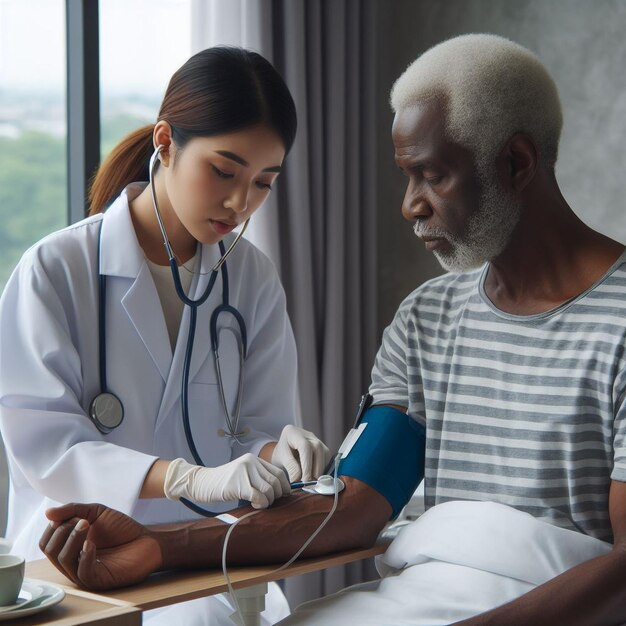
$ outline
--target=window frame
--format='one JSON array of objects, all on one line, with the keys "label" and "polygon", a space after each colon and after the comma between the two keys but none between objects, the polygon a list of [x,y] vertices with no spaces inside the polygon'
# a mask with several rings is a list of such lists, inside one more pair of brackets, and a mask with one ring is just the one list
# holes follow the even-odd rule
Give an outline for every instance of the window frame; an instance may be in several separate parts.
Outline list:
[{"label": "window frame", "polygon": [[88,210],[88,194],[89,184],[100,163],[100,117],[99,0],[66,0],[66,32],[67,90],[66,94],[67,146],[68,225],[85,218]]}]

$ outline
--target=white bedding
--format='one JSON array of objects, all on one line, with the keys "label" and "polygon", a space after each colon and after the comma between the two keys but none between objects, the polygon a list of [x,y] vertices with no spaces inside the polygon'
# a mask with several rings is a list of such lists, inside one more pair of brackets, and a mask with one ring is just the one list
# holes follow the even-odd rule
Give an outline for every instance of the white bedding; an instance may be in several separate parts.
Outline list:
[{"label": "white bedding", "polygon": [[350,624],[381,626],[390,625],[434,626],[447,625],[487,611],[514,599],[581,562],[606,554],[611,550],[611,545],[583,534],[560,528],[537,520],[530,515],[497,503],[457,501],[435,506],[402,530],[383,556],[377,557],[377,568],[382,577],[380,581],[355,586],[328,597],[301,605],[289,618],[280,622],[281,626],[305,625],[343,626]]}]

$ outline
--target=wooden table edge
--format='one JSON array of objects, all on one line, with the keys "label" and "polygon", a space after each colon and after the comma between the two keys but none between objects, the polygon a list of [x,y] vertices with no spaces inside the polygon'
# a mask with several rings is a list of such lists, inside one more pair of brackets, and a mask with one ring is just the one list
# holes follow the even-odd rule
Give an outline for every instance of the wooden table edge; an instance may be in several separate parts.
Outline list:
[{"label": "wooden table edge", "polygon": [[[378,544],[366,549],[352,550],[321,557],[297,561],[289,567],[278,571],[280,566],[234,567],[228,570],[233,589],[240,589],[266,582],[271,582],[295,576],[313,572],[373,557],[383,553],[389,544]],[[213,576],[219,572],[221,579],[220,583],[211,587],[211,595],[227,592],[228,588],[220,569],[192,572],[179,572],[171,574],[165,574],[169,579],[169,584],[176,585],[180,583],[185,584],[185,589],[178,593],[169,595],[167,598],[126,600],[145,611],[196,599],[207,596],[206,585],[202,585],[203,577]],[[135,588],[140,595],[143,590],[148,591],[150,579],[142,583],[143,588]],[[154,588],[161,588],[160,581],[154,581]],[[190,581],[189,574],[196,574]],[[132,588],[128,588],[129,596],[132,592]],[[196,587],[189,590],[189,586]]]},{"label": "wooden table edge", "polygon": [[[123,606],[118,606],[110,604],[110,608],[79,618],[71,617],[54,622],[54,626],[109,626],[141,626],[142,622],[142,615],[143,611],[139,608],[131,605]],[[100,602],[106,603],[106,600],[99,599]]]},{"label": "wooden table edge", "polygon": [[[54,581],[46,581],[61,587],[69,594],[80,595],[87,598],[106,602],[121,607],[135,607],[143,611],[149,610],[213,595],[227,591],[227,585],[221,571],[216,569],[204,570],[170,572],[154,575],[137,585],[108,593],[96,593],[78,589],[69,580],[59,583],[58,579],[62,575],[49,564],[55,577]],[[281,571],[280,565],[229,568],[228,572],[234,589],[239,589],[266,582],[270,582],[325,569],[373,557],[383,553],[388,547],[388,543],[379,543],[369,548],[345,551],[325,556],[298,561]],[[207,584],[206,580],[217,575],[221,578],[219,583],[211,582]],[[174,591],[170,590],[166,595],[162,594],[165,585],[171,585]],[[46,567],[45,560],[40,567]],[[210,587],[211,593],[206,592]]]}]

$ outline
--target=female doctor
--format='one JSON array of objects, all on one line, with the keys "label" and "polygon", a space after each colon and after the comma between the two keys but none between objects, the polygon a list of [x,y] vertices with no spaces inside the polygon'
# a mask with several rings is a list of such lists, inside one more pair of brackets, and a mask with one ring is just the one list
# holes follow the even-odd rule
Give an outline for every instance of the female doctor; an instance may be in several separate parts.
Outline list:
[{"label": "female doctor", "polygon": [[[276,70],[257,53],[219,46],[194,55],[171,77],[156,123],[128,135],[99,168],[90,192],[90,217],[43,239],[26,252],[11,277],[0,302],[0,424],[10,468],[8,539],[26,559],[42,558],[36,544],[47,522],[43,510],[58,503],[97,501],[124,512],[146,524],[198,518],[180,500],[220,513],[245,500],[262,509],[290,490],[289,482],[321,475],[329,452],[313,434],[292,425],[296,409],[296,352],[281,285],[271,262],[243,238],[226,260],[226,271],[215,266],[235,239],[234,229],[247,221],[268,196],[296,133],[296,115],[292,98]],[[145,623],[226,624],[231,611],[224,598],[209,598],[165,609]],[[269,598],[269,623],[287,614],[277,587]],[[179,274],[179,287],[195,305],[184,304],[173,280]],[[181,392],[187,392],[186,409],[181,408]],[[213,324],[212,315],[223,304],[223,309]]]}]

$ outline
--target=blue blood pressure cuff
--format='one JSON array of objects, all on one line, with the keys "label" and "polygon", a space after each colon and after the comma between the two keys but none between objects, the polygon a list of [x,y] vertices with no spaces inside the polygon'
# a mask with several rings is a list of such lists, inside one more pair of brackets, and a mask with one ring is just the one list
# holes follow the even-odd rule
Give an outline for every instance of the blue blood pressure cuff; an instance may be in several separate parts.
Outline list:
[{"label": "blue blood pressure cuff", "polygon": [[392,508],[392,519],[397,517],[412,495],[424,476],[425,456],[425,427],[401,411],[389,406],[374,406],[364,412],[362,419],[356,431],[361,431],[359,436],[353,428],[339,451],[344,455],[339,464],[337,475],[351,476],[365,483],[377,491],[388,501]]}]

